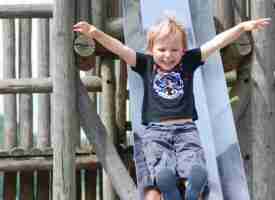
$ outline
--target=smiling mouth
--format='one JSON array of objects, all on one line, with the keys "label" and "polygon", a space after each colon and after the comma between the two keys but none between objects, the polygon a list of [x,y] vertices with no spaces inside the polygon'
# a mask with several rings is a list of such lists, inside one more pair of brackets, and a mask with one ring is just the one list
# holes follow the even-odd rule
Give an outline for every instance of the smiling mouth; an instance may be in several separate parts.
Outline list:
[{"label": "smiling mouth", "polygon": [[166,66],[170,66],[174,65],[175,62],[173,61],[168,61],[170,62],[163,61],[162,63],[166,65]]}]

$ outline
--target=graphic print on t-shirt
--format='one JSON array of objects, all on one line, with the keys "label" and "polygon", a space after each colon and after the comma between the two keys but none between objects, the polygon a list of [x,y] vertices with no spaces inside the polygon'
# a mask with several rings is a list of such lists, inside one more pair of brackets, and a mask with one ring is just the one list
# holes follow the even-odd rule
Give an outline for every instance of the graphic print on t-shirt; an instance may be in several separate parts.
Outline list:
[{"label": "graphic print on t-shirt", "polygon": [[176,72],[171,72],[169,73],[161,73],[163,74],[157,73],[156,75],[153,82],[153,88],[156,93],[160,96],[166,99],[174,99],[184,94],[184,86],[183,81],[181,77],[180,73]]}]

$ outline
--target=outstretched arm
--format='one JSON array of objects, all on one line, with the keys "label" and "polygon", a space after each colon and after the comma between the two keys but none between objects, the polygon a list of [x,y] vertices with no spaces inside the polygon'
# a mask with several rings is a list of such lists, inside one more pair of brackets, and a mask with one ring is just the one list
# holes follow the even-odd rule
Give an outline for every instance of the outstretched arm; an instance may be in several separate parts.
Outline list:
[{"label": "outstretched arm", "polygon": [[270,24],[270,18],[262,18],[262,19],[247,21],[241,23],[228,30],[221,33],[216,36],[211,40],[207,42],[201,46],[202,58],[202,60],[206,60],[209,56],[217,50],[218,50],[226,46],[232,42],[239,38],[242,33],[248,31],[259,30],[264,28],[268,25]]},{"label": "outstretched arm", "polygon": [[94,39],[107,49],[117,55],[122,59],[128,64],[134,66],[136,65],[136,52],[132,49],[128,47],[123,44],[118,40],[101,31],[94,26],[89,24],[84,21],[80,21],[82,22],[79,22],[73,26],[73,31],[82,33],[83,34],[90,38]]}]

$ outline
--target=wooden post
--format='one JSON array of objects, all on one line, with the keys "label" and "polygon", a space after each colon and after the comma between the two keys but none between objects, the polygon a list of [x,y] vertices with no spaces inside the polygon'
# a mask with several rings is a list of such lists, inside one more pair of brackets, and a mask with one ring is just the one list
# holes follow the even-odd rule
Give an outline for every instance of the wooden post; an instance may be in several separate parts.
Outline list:
[{"label": "wooden post", "polygon": [[121,60],[117,62],[115,67],[116,73],[116,100],[116,122],[118,129],[118,143],[123,143],[121,144],[127,145],[126,126],[126,111],[127,91],[127,66],[125,62]]},{"label": "wooden post", "polygon": [[[19,22],[19,78],[29,78],[32,76],[31,59],[31,43],[32,23],[31,19],[20,19]],[[19,97],[19,117],[20,139],[20,146],[26,149],[30,149],[33,144],[33,122],[32,109],[33,105],[32,94],[21,94]],[[28,200],[33,198],[33,172],[26,172],[20,171],[20,192],[21,192],[20,196],[22,200]]]},{"label": "wooden post", "polygon": [[[96,198],[96,194],[97,184],[96,179],[97,181],[97,171],[96,170],[92,170],[86,169],[84,174],[85,176],[84,178],[85,182],[85,186],[84,184],[85,189],[83,188],[82,188],[85,192],[85,199],[90,200],[95,200]],[[76,22],[77,21],[83,20],[89,22],[91,21],[91,12],[90,12],[92,1],[90,0],[80,0],[82,1],[77,1],[78,8],[77,10],[78,12],[76,18],[77,18]],[[95,75],[95,68],[93,68],[93,70],[86,73],[86,75]],[[77,194],[79,200],[80,198],[81,192],[80,187],[77,187]],[[96,97],[96,93],[91,93],[90,95],[95,101]],[[96,57],[94,54],[92,60],[94,63],[91,63],[91,65],[95,65],[95,59]],[[80,181],[81,180],[81,176],[80,172],[77,172],[77,178],[78,176]],[[76,184],[79,186],[81,186],[81,184]]]},{"label": "wooden post", "polygon": [[[102,111],[101,115],[102,119],[107,131],[108,135],[115,144],[117,140],[117,133],[115,123],[115,89],[114,68],[114,61],[112,60],[103,58],[102,65],[101,64],[102,86]],[[115,194],[110,180],[105,170],[105,172],[103,175],[103,184],[104,189],[103,198],[105,200],[115,200]]]},{"label": "wooden post", "polygon": [[[251,121],[252,147],[252,165],[253,173],[252,177],[253,185],[253,194],[252,199],[262,200],[267,199],[273,199],[275,195],[275,190],[273,186],[275,183],[275,175],[272,171],[275,160],[274,154],[275,150],[274,144],[275,138],[274,129],[275,131],[275,118],[273,113],[275,112],[274,101],[275,97],[274,88],[274,79],[273,75],[274,71],[274,64],[275,60],[274,55],[274,39],[274,31],[275,27],[273,21],[270,26],[264,30],[253,32],[255,49],[252,62],[251,75],[251,90],[252,94],[251,103],[251,115],[249,116]],[[273,5],[274,1],[270,0],[251,0],[251,18],[256,19],[268,16],[274,16],[274,12]]]},{"label": "wooden post", "polygon": [[53,200],[72,200],[76,199],[75,168],[75,144],[73,140],[75,132],[78,132],[76,121],[78,117],[76,98],[76,71],[73,50],[72,46],[73,42],[73,36],[72,29],[74,22],[75,4],[75,0],[54,0],[53,27],[53,49],[55,52],[53,56],[53,92],[54,99],[53,106],[53,139],[52,141],[54,149],[53,189]]},{"label": "wooden post", "polygon": [[[250,194],[250,197],[252,197],[252,182],[253,178],[252,176],[253,172],[252,157],[253,157],[252,152],[252,145],[251,122],[250,118],[251,114],[250,104],[251,98],[251,80],[250,76],[252,56],[247,59],[246,65],[240,66],[241,67],[238,71],[238,80],[234,87],[232,91],[233,96],[238,96],[239,100],[235,103],[232,106],[235,121],[240,145],[241,152],[243,157],[246,176],[247,181]],[[235,20],[236,25],[242,21],[248,20],[249,13],[247,9],[248,3],[247,1],[239,0],[233,0],[233,4]],[[242,50],[249,45],[249,41],[247,37],[248,33],[241,36],[240,44],[241,43],[246,45],[240,45],[239,49]],[[253,46],[252,48],[250,44],[250,49],[252,52]],[[239,52],[242,53],[242,51]]]},{"label": "wooden post", "polygon": [[226,29],[232,27],[234,24],[234,13],[232,3],[232,1],[224,0],[214,0],[214,3],[212,4],[214,7],[214,16],[216,16],[221,21],[223,25]]},{"label": "wooden post", "polygon": [[[15,25],[14,20],[6,19],[2,21],[2,30],[6,30],[2,32],[3,36],[2,42],[3,56],[2,65],[3,63],[3,78],[15,78]],[[16,98],[16,94],[4,95],[4,148],[7,150],[12,148],[16,146],[17,142],[17,119]],[[16,199],[16,180],[17,172],[5,172],[4,175],[4,200]]]},{"label": "wooden post", "polygon": [[[77,11],[75,15],[76,22],[81,21],[89,21],[90,15],[89,17],[90,12],[89,12],[91,0],[82,0],[80,1],[76,0],[76,3]],[[76,193],[77,199],[81,199],[82,191],[84,191],[84,188],[82,188],[82,181],[81,170],[78,170],[76,173]],[[75,135],[76,147],[79,148],[81,147],[81,140],[80,129],[79,118],[77,126],[79,127],[79,131],[75,133]],[[95,185],[91,186],[89,187],[95,187]],[[75,62],[78,63],[79,63],[79,61]],[[75,59],[79,59],[78,57]],[[93,188],[94,190],[96,189],[94,188]],[[85,178],[84,180],[86,181]]]},{"label": "wooden post", "polygon": [[[95,0],[97,1],[93,0],[91,2],[91,20],[93,25],[102,30],[104,30],[104,23],[106,8],[104,5],[105,0],[99,0],[101,1]],[[98,180],[97,185],[99,193],[98,194],[98,198],[99,200],[103,200],[103,172],[102,165],[100,165],[97,172]],[[96,93],[98,94],[89,94],[90,98],[94,100],[93,102],[98,106],[97,108],[97,112],[101,113],[101,94]],[[94,64],[95,62],[96,66],[92,73],[98,75],[98,77],[101,73],[101,58],[103,57],[97,56],[95,58]],[[92,192],[91,190],[86,187],[87,191],[87,195]]]},{"label": "wooden post", "polygon": [[[38,71],[38,77],[49,77],[49,19],[39,19],[37,26],[37,44],[36,48],[38,49],[37,53]],[[38,99],[38,122],[37,143],[37,147],[41,149],[49,148],[51,143],[50,138],[50,94],[39,94]],[[42,200],[49,200],[50,182],[50,174],[48,170],[41,170],[37,172],[37,199]]]}]

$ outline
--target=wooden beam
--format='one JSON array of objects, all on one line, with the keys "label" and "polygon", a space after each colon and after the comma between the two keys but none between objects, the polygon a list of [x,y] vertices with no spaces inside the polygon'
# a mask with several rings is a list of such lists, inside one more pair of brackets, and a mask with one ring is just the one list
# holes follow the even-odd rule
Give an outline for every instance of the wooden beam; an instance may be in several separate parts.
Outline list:
[{"label": "wooden beam", "polygon": [[99,161],[109,176],[115,189],[121,200],[138,200],[138,194],[135,185],[133,181],[130,177],[127,171],[110,138],[108,137],[106,129],[103,124],[96,112],[96,110],[88,95],[88,93],[83,84],[79,79],[78,83],[79,91],[79,110],[81,114],[80,119],[81,124],[89,141],[95,145],[97,157]]},{"label": "wooden beam", "polygon": [[[20,80],[12,79],[0,80],[0,94],[19,93],[48,93],[52,92],[52,78],[26,78],[22,79],[18,79]],[[99,77],[93,76],[86,76],[82,78],[83,82],[88,91],[92,92],[96,92],[101,91],[101,80]]]},{"label": "wooden beam", "polygon": [[106,26],[106,32],[114,37],[115,37],[122,40],[123,36],[123,25],[122,27],[123,22],[123,18],[119,17],[117,17],[111,20],[107,21]]},{"label": "wooden beam", "polygon": [[55,51],[52,58],[53,68],[53,133],[52,142],[54,150],[53,169],[52,200],[75,200],[76,194],[76,178],[75,173],[76,169],[75,162],[75,153],[74,134],[78,131],[77,122],[78,118],[77,101],[77,91],[76,78],[78,74],[74,65],[75,61],[72,45],[74,37],[72,29],[74,23],[75,9],[75,0],[54,0],[53,27],[53,40],[52,47]]},{"label": "wooden beam", "polygon": [[[37,61],[38,61],[37,65],[38,77],[45,77],[43,78],[49,77],[49,68],[50,64],[49,49],[50,44],[49,43],[49,35],[50,31],[49,24],[50,19],[39,19],[37,29],[38,35],[38,39],[35,48],[38,49],[37,54]],[[50,129],[51,125],[50,120],[50,94],[38,94],[38,110],[37,114],[38,122],[37,143],[37,147],[42,149],[49,148],[51,143],[50,138],[51,134],[50,133]],[[50,199],[50,189],[51,191],[50,182],[50,172],[47,170],[37,170],[37,199],[42,200],[46,200]]]},{"label": "wooden beam", "polygon": [[[19,142],[20,146],[24,149],[30,149],[33,145],[33,98],[32,94],[19,94],[19,128],[20,138]],[[28,18],[26,19],[20,19],[19,22],[19,48],[18,46],[19,52],[19,78],[28,78],[32,77],[31,44],[32,20]],[[26,200],[33,199],[34,190],[34,179],[33,172],[30,171],[26,172],[19,172],[20,196],[20,200]]]},{"label": "wooden beam", "polygon": [[[51,170],[52,168],[53,163],[52,158],[37,157],[35,158],[22,160],[21,158],[17,159],[1,159],[0,166],[0,171],[8,172],[17,171],[25,171],[46,170]],[[95,170],[98,164],[97,165],[97,160],[95,155],[88,155],[86,156],[77,156],[75,161],[77,170],[78,169],[84,169]]]},{"label": "wooden beam", "polygon": [[1,4],[0,9],[0,18],[51,18],[52,16],[53,5],[49,3],[45,4],[46,3],[40,4],[34,4],[28,3],[30,4],[16,4],[12,5],[8,4]]},{"label": "wooden beam", "polygon": [[[102,87],[102,97],[101,101],[102,105],[102,111],[100,114],[103,123],[106,128],[107,134],[114,144],[117,144],[117,131],[115,121],[115,91],[114,64],[114,60],[109,59],[107,58],[103,58],[102,61],[101,67]],[[116,195],[114,190],[109,176],[107,172],[105,170],[103,173],[103,199],[106,200],[114,200],[116,199]]]},{"label": "wooden beam", "polygon": [[[15,78],[15,51],[16,53],[15,46],[15,20],[6,19],[2,21],[2,26],[4,31],[2,33],[3,38],[2,43],[2,48],[6,50],[3,53],[2,62],[3,66],[3,79],[10,78]],[[16,146],[17,142],[17,122],[16,95],[12,94],[10,95],[5,95],[3,101],[4,105],[3,110],[4,108],[4,124],[3,122],[4,128],[4,150],[8,150]],[[5,200],[16,199],[16,182],[17,172],[12,172],[10,173],[4,173],[3,179],[5,180],[3,186],[3,199]]]},{"label": "wooden beam", "polygon": [[[1,4],[0,9],[0,18],[52,18],[52,14],[53,6],[51,3],[35,4],[27,3],[29,4],[16,4],[12,5],[8,4]],[[106,29],[108,33],[116,37],[121,38],[122,38],[122,18],[116,17],[106,23]]]}]

